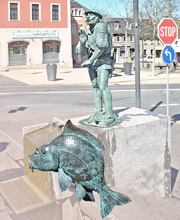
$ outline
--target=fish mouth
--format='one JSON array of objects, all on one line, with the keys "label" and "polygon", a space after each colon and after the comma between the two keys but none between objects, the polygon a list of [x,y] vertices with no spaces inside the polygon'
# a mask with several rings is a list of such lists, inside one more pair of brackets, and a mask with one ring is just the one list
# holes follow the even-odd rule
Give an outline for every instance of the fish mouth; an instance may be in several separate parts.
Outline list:
[{"label": "fish mouth", "polygon": [[29,166],[29,167],[33,173],[34,167],[33,166],[33,162],[31,160],[30,156],[28,156]]}]

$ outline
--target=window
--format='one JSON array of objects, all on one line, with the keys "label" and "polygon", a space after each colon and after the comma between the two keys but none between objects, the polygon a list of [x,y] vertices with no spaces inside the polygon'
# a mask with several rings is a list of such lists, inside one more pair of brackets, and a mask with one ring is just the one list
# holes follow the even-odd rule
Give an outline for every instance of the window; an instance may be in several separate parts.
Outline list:
[{"label": "window", "polygon": [[151,55],[153,55],[153,49],[151,49]]},{"label": "window", "polygon": [[146,56],[147,54],[147,50],[144,50],[143,55]]},{"label": "window", "polygon": [[20,6],[19,8],[20,3],[18,2],[8,2],[9,13],[9,17],[8,15],[9,19],[7,20],[12,21],[19,21],[20,19]]},{"label": "window", "polygon": [[60,21],[60,4],[51,4],[51,21]]},{"label": "window", "polygon": [[78,14],[78,9],[75,9],[75,16],[79,15]]},{"label": "window", "polygon": [[132,26],[131,23],[128,23],[128,29],[131,29]]},{"label": "window", "polygon": [[26,63],[26,59],[27,47],[29,43],[24,41],[13,41],[15,42],[8,43],[9,60],[9,64],[11,65],[12,64],[24,64]]},{"label": "window", "polygon": [[156,50],[156,58],[160,58],[161,56],[161,52],[163,51],[159,50]]},{"label": "window", "polygon": [[31,3],[31,8],[30,6],[31,14],[31,21],[41,21],[41,7],[40,3]]},{"label": "window", "polygon": [[72,35],[75,35],[75,24],[72,24]]},{"label": "window", "polygon": [[77,8],[75,8],[71,10],[72,15],[75,16],[82,16],[82,10]]},{"label": "window", "polygon": [[115,22],[114,25],[114,29],[119,29],[119,22]]},{"label": "window", "polygon": [[81,31],[79,30],[84,29],[84,24],[79,24],[78,27],[78,31]]},{"label": "window", "polygon": [[39,5],[37,4],[33,4],[32,7],[32,20],[39,20]]},{"label": "window", "polygon": [[154,42],[154,40],[151,40],[150,43],[153,44]]},{"label": "window", "polygon": [[123,40],[124,38],[124,43],[126,41],[126,37],[124,36]]},{"label": "window", "polygon": [[133,38],[134,37],[130,36],[130,42],[133,42]]},{"label": "window", "polygon": [[120,36],[117,36],[117,42],[120,42],[121,39]]},{"label": "window", "polygon": [[144,44],[147,44],[147,40],[145,39],[143,40]]},{"label": "window", "polygon": [[43,42],[43,62],[59,62],[59,57],[61,42],[59,41],[54,40],[51,40]]}]

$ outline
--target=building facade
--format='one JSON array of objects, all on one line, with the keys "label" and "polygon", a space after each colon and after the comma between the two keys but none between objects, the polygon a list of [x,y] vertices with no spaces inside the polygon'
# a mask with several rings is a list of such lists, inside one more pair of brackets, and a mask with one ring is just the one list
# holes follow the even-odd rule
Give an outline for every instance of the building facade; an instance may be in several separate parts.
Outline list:
[{"label": "building facade", "polygon": [[87,29],[87,25],[85,21],[85,16],[84,14],[88,9],[80,4],[75,0],[71,0],[71,13],[72,31],[72,51],[73,63],[75,64],[79,64],[86,59],[85,57],[81,57],[80,55],[76,53],[76,46],[79,40],[79,35],[78,33],[79,29],[83,29],[85,30]]},{"label": "building facade", "polygon": [[106,23],[111,33],[112,37],[112,56],[113,56],[116,63],[122,63],[125,61],[130,61],[134,59],[134,31],[132,21],[130,20],[128,20],[127,24],[124,18],[106,18],[104,22]]},{"label": "building facade", "polygon": [[71,7],[70,0],[1,0],[0,5],[0,66],[27,64],[38,64],[54,62],[59,63],[63,63],[65,67],[72,67],[72,51],[71,47],[72,43],[71,32],[71,17],[70,13]]}]

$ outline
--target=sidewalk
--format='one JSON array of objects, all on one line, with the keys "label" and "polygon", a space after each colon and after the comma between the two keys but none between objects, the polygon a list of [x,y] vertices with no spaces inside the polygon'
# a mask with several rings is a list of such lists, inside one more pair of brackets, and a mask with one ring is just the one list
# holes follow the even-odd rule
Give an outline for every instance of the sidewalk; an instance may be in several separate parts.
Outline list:
[{"label": "sidewalk", "polygon": [[[47,76],[46,69],[46,65],[41,65],[37,66],[33,65],[29,70],[26,66],[14,66],[2,69],[0,69],[0,74],[7,77],[14,79],[32,86],[43,85],[41,86],[48,85],[91,85],[87,68],[66,68],[68,69],[58,67],[56,81],[48,81]],[[141,69],[140,74],[141,84],[166,84],[166,70],[157,70],[154,77],[151,70]],[[133,71],[131,75],[125,75],[121,68],[114,70],[112,77],[109,81],[109,85],[118,84],[135,84],[135,71]],[[169,74],[169,83],[173,84],[180,83],[180,70],[176,70],[175,72]]]}]

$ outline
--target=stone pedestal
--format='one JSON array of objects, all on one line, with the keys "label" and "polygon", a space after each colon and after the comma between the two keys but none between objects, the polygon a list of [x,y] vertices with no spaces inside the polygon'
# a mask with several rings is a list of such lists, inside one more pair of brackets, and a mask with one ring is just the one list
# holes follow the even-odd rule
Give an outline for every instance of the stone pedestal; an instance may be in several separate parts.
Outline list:
[{"label": "stone pedestal", "polygon": [[[105,164],[105,176],[106,182],[110,184],[121,192],[121,191],[134,190],[142,194],[146,194],[153,193],[160,197],[164,197],[171,194],[171,157],[170,153],[171,149],[171,134],[170,119],[165,116],[156,114],[149,111],[136,108],[130,108],[128,109],[121,109],[116,112],[122,121],[120,124],[110,128],[97,128],[82,126],[80,126],[99,138],[105,147],[105,151],[103,152]],[[75,119],[71,121],[77,126],[80,119]]]},{"label": "stone pedestal", "polygon": [[[119,191],[125,192],[130,190],[134,190],[142,194],[154,193],[158,196],[163,197],[170,195],[171,191],[171,170],[170,163],[171,159],[170,154],[170,121],[168,117],[160,115],[158,115],[148,111],[136,108],[131,108],[127,109],[120,109],[116,112],[122,121],[122,123],[111,128],[96,128],[78,124],[78,121],[87,117],[71,119],[74,124],[88,131],[98,137],[102,142],[106,150],[103,152],[105,164],[105,176],[106,182],[114,187]],[[73,193],[69,191],[61,193],[56,173],[50,172],[44,172],[36,170],[35,169],[33,174],[29,168],[27,157],[37,148],[44,144],[47,144],[62,132],[59,126],[52,124],[43,126],[39,129],[35,128],[26,128],[24,138],[24,161],[25,175],[45,196],[51,200],[59,199],[63,196],[69,197],[68,196]],[[65,124],[62,120],[59,124]]]}]

